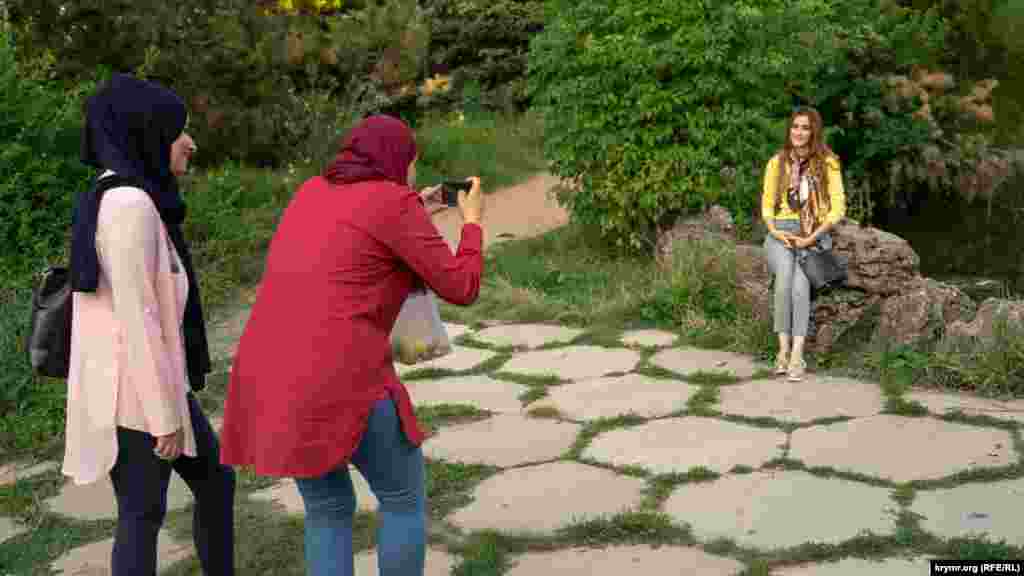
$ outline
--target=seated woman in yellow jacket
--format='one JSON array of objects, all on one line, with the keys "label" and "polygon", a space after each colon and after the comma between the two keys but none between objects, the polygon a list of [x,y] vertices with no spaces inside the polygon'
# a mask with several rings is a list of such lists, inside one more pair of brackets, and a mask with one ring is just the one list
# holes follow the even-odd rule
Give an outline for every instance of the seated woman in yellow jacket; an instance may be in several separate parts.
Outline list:
[{"label": "seated woman in yellow jacket", "polygon": [[767,164],[763,187],[762,216],[769,233],[765,241],[765,250],[774,277],[774,329],[779,337],[779,351],[776,362],[776,375],[787,375],[791,381],[802,381],[806,366],[802,353],[810,319],[810,286],[799,262],[800,252],[816,245],[823,249],[831,249],[832,241],[830,231],[845,215],[846,204],[839,159],[824,143],[823,124],[820,114],[812,108],[800,108],[790,117],[784,147]]}]

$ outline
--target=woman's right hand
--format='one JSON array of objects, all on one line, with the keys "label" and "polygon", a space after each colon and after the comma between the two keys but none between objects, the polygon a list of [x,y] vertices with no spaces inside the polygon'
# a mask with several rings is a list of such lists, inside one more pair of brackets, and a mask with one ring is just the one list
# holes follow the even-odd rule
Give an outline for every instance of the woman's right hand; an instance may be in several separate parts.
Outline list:
[{"label": "woman's right hand", "polygon": [[468,179],[472,184],[470,192],[459,191],[458,203],[464,222],[468,223],[481,224],[484,206],[484,201],[481,186],[481,181],[479,177],[473,177]]},{"label": "woman's right hand", "polygon": [[182,428],[173,433],[168,435],[156,437],[156,444],[154,451],[158,457],[164,460],[173,461],[181,455],[184,444],[184,434]]},{"label": "woman's right hand", "polygon": [[785,232],[777,231],[772,234],[778,241],[788,248],[793,248],[794,244],[795,236]]}]

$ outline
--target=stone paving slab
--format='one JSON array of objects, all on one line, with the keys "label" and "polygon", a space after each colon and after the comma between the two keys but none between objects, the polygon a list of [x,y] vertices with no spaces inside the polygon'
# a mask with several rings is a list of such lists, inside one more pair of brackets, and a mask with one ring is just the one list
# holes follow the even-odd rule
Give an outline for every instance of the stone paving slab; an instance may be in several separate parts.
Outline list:
[{"label": "stone paving slab", "polygon": [[[45,502],[51,512],[86,521],[117,518],[117,506],[113,488],[108,476],[91,484],[79,486],[67,481],[59,494]],[[178,474],[172,472],[167,498],[168,510],[171,511],[185,508],[193,502],[193,496],[187,485]]]},{"label": "stone paving slab", "polygon": [[625,345],[655,348],[662,348],[672,346],[678,339],[678,334],[666,331],[658,330],[635,330],[626,332],[621,336],[621,340]]},{"label": "stone paving slab", "polygon": [[770,471],[724,476],[712,482],[686,485],[677,488],[664,504],[664,511],[678,521],[690,524],[696,537],[705,542],[726,537],[742,545],[765,550],[791,547],[811,542],[836,544],[855,537],[866,530],[878,535],[888,535],[895,531],[895,504],[890,498],[890,490],[861,483],[833,478],[823,479],[801,471]]},{"label": "stone paving slab", "polygon": [[569,342],[583,334],[583,330],[568,328],[562,326],[541,324],[509,324],[490,327],[475,333],[474,339],[493,346],[503,347],[508,346],[531,348],[535,348],[550,344]]},{"label": "stone paving slab", "polygon": [[891,415],[881,415],[823,426],[815,426],[793,431],[789,457],[802,461],[808,466],[825,466],[901,482],[942,478],[967,469],[1005,466],[1018,462],[1011,435],[1003,430],[940,421],[932,418],[913,418]]},{"label": "stone paving slab", "polygon": [[452,352],[444,356],[432,360],[410,365],[395,362],[394,366],[399,376],[415,371],[426,369],[438,369],[456,371],[472,370],[497,355],[494,351],[458,346],[453,346]]},{"label": "stone paving slab", "polygon": [[968,484],[949,489],[918,491],[911,506],[911,510],[924,516],[920,523],[924,530],[944,538],[966,537],[971,534],[987,533],[995,540],[1005,540],[1011,545],[1024,546],[1024,478],[1002,482]]},{"label": "stone paving slab", "polygon": [[539,407],[554,407],[565,417],[575,420],[592,420],[632,414],[648,418],[664,416],[686,409],[688,400],[700,388],[677,381],[657,379],[632,373],[624,376],[581,381],[549,388],[547,397],[532,403],[527,409]]},{"label": "stone paving slab", "polygon": [[945,393],[926,391],[914,391],[905,395],[906,399],[918,402],[926,407],[930,412],[940,415],[958,410],[962,411],[966,415],[977,415],[1015,421],[1024,425],[1024,400],[1008,401],[1002,401],[964,394]]},{"label": "stone paving slab", "polygon": [[468,376],[445,378],[434,380],[409,381],[406,386],[416,406],[432,406],[444,404],[470,404],[480,409],[498,413],[521,413],[522,405],[519,396],[528,391],[527,387],[516,383],[494,379],[483,375]]},{"label": "stone paving slab", "polygon": [[734,386],[723,387],[720,391],[720,410],[726,414],[750,417],[770,417],[780,421],[799,423],[834,417],[861,417],[879,414],[884,408],[882,393],[879,386],[842,378],[818,378],[795,384],[784,379],[759,380]]},{"label": "stone paving slab", "polygon": [[581,427],[574,423],[532,419],[519,415],[504,414],[486,420],[443,428],[439,433],[423,444],[424,454],[430,458],[466,463],[473,463],[505,467],[556,459],[571,448]]},{"label": "stone paving slab", "polygon": [[622,467],[639,466],[656,474],[685,473],[695,467],[704,467],[723,474],[738,465],[756,468],[773,459],[782,456],[786,435],[780,430],[759,428],[711,418],[697,417],[685,417],[659,420],[637,426],[609,431],[597,436],[583,452],[583,457],[604,463]]},{"label": "stone paving slab", "polygon": [[473,502],[453,513],[449,518],[456,526],[466,531],[484,530],[488,529],[511,533],[549,534],[576,521],[594,520],[634,509],[643,501],[644,480],[620,475],[612,471],[579,463],[563,461],[508,470],[481,482],[473,492]]},{"label": "stone paving slab", "polygon": [[664,350],[652,357],[650,362],[656,366],[684,376],[690,376],[697,372],[724,372],[743,380],[752,378],[758,371],[769,367],[758,363],[751,357],[724,351],[684,347]]},{"label": "stone paving slab", "polygon": [[551,376],[569,380],[581,380],[601,377],[609,374],[631,372],[639,364],[641,357],[636,351],[625,349],[614,349],[595,346],[572,346],[561,348],[523,353],[512,358],[502,367],[500,371],[540,377]]},{"label": "stone paving slab", "polygon": [[[293,479],[282,479],[278,484],[269,488],[251,493],[249,497],[257,500],[274,502],[282,506],[288,514],[301,516],[305,514],[304,504],[296,483]],[[372,512],[377,510],[378,502],[364,477],[354,467],[350,467],[350,476],[352,480],[355,492],[358,512]]]},{"label": "stone paving slab", "polygon": [[449,338],[449,340],[453,341],[460,337],[473,331],[470,327],[464,325],[451,323],[444,323],[445,328]]},{"label": "stone paving slab", "polygon": [[10,539],[18,536],[24,533],[28,530],[26,526],[21,523],[16,521],[12,518],[0,517],[0,544]]},{"label": "stone paving slab", "polygon": [[20,480],[26,479],[56,470],[60,470],[60,463],[52,461],[46,461],[42,462],[13,462],[0,466],[0,486],[5,486],[13,484]]},{"label": "stone paving slab", "polygon": [[704,576],[734,576],[743,571],[744,565],[734,559],[711,555],[692,547],[664,546],[656,548],[645,546],[616,546],[605,548],[576,548],[558,551],[527,554],[514,559],[512,568],[507,572],[507,576],[534,576],[552,574],[563,576],[618,576],[630,574],[649,576],[676,576],[682,573]]},{"label": "stone paving slab", "polygon": [[[428,548],[426,554],[424,576],[449,576],[458,559],[439,549]],[[376,549],[354,555],[354,574],[358,576],[369,576],[379,574]]]},{"label": "stone paving slab", "polygon": [[930,569],[929,558],[891,558],[882,560],[853,558],[848,558],[835,562],[794,566],[778,569],[771,573],[775,576],[861,576],[868,574],[875,576],[927,576],[931,574]]},{"label": "stone paving slab", "polygon": [[[111,555],[113,544],[113,538],[85,545],[71,550],[53,563],[52,568],[63,576],[108,576],[110,572]],[[170,531],[162,530],[159,535],[157,555],[158,563],[158,571],[164,570],[176,563],[192,556],[196,550],[190,540],[182,541],[176,540]]]}]

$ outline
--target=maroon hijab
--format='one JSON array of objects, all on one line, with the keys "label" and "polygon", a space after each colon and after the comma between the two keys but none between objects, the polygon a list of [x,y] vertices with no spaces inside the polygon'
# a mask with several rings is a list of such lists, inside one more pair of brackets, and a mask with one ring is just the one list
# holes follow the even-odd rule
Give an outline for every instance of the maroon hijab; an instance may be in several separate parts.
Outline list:
[{"label": "maroon hijab", "polygon": [[404,122],[394,117],[383,115],[375,115],[367,118],[348,132],[342,144],[341,149],[335,159],[326,170],[324,176],[332,184],[349,184],[363,181],[380,180],[390,181],[403,186],[407,185],[408,167],[416,157],[417,152],[413,132]]}]

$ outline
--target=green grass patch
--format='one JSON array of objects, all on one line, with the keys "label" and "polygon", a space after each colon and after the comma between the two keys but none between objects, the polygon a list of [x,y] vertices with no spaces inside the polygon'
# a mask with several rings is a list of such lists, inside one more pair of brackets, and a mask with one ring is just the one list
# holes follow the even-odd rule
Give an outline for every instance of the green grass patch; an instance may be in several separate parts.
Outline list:
[{"label": "green grass patch", "polygon": [[431,518],[440,519],[456,509],[471,502],[470,492],[477,484],[500,471],[497,467],[481,465],[473,465],[432,460],[428,459],[426,465],[426,492]]},{"label": "green grass patch", "polygon": [[463,560],[452,569],[452,576],[501,576],[510,566],[511,545],[509,539],[496,532],[490,531],[482,531],[471,534],[464,543],[457,549]]},{"label": "green grass patch", "polygon": [[0,569],[5,574],[21,576],[51,576],[49,565],[70,550],[84,545],[112,537],[116,522],[112,520],[86,522],[76,521],[54,515],[46,515],[31,524],[28,532],[8,540],[0,544]]},{"label": "green grass patch", "polygon": [[558,531],[556,538],[561,546],[601,546],[643,543],[654,545],[665,545],[669,544],[690,545],[695,541],[688,529],[673,524],[671,518],[662,513],[646,511],[621,513],[607,518],[577,522]]},{"label": "green grass patch", "polygon": [[741,382],[741,379],[731,373],[723,371],[704,371],[700,370],[692,373],[686,376],[686,380],[693,384],[711,386],[718,386],[735,384]]},{"label": "green grass patch", "polygon": [[647,422],[644,418],[633,415],[625,415],[612,418],[605,418],[592,421],[585,425],[578,435],[574,444],[569,451],[567,458],[572,459],[576,459],[580,458],[582,453],[594,438],[601,433],[617,429],[641,425]]},{"label": "green grass patch", "polygon": [[894,501],[905,508],[911,505],[916,495],[916,489],[910,484],[901,484],[894,489],[891,496]]},{"label": "green grass patch", "polygon": [[908,417],[925,417],[930,415],[926,407],[919,403],[911,400],[907,400],[901,397],[895,396],[888,396],[886,399],[883,412],[885,414],[898,415]]},{"label": "green grass patch", "polygon": [[720,396],[717,386],[709,385],[701,387],[698,391],[689,398],[687,402],[687,408],[689,412],[695,415],[707,416],[718,415],[713,406],[719,402]]},{"label": "green grass patch", "polygon": [[0,487],[0,517],[4,516],[17,518],[21,521],[30,524],[38,522],[46,514],[43,502],[59,493],[64,484],[64,478],[59,469],[25,479],[21,479],[12,484]]},{"label": "green grass patch", "polygon": [[483,113],[461,118],[456,115],[426,117],[419,122],[416,130],[417,146],[420,155],[417,164],[417,184],[422,187],[450,179],[462,179],[472,176],[480,176],[487,190],[513,185],[546,169],[547,165],[543,155],[543,126],[538,116],[531,113],[519,116]]},{"label": "green grass patch", "polygon": [[429,406],[420,406],[415,408],[416,417],[424,431],[430,434],[436,433],[442,426],[479,421],[489,418],[493,415],[491,412],[482,410],[471,405],[453,404],[440,404]]},{"label": "green grass patch", "polygon": [[705,467],[693,467],[685,473],[661,474],[649,478],[646,493],[646,508],[655,508],[667,499],[675,489],[683,485],[697,483],[714,481],[722,476],[718,473]]}]

